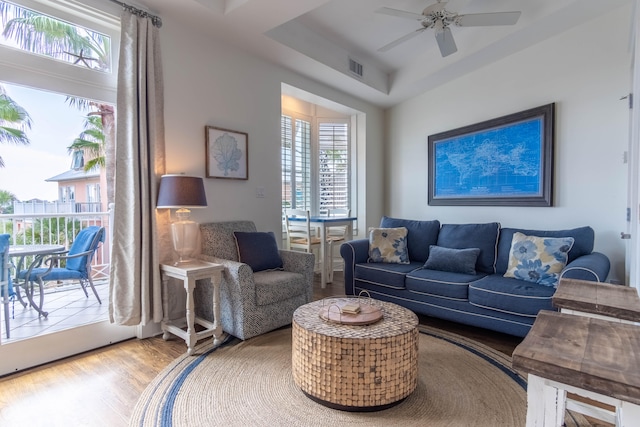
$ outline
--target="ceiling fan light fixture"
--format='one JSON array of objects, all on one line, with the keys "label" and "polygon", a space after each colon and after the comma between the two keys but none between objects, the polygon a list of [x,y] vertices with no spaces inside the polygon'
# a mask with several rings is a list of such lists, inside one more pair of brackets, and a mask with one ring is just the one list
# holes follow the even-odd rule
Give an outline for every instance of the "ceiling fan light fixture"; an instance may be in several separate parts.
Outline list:
[{"label": "ceiling fan light fixture", "polygon": [[446,0],[437,0],[437,2],[425,8],[421,14],[412,12],[384,7],[377,9],[376,12],[400,18],[419,21],[422,28],[416,30],[378,49],[382,53],[412,38],[428,29],[434,29],[437,42],[443,57],[447,56],[457,51],[457,48],[450,27],[453,25],[464,27],[479,27],[499,25],[515,25],[519,18],[522,12],[503,12],[481,13],[462,15],[445,9]]},{"label": "ceiling fan light fixture", "polygon": [[444,24],[442,20],[440,19],[438,19],[435,23],[434,25],[434,29],[436,33],[437,34],[442,33],[444,30]]}]

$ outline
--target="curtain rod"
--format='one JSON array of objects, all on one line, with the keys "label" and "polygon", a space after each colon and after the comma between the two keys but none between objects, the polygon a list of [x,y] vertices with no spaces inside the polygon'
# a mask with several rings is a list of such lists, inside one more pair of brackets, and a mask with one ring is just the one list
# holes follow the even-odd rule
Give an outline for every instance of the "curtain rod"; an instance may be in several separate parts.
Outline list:
[{"label": "curtain rod", "polygon": [[161,28],[162,24],[161,18],[150,13],[127,4],[118,0],[108,0],[119,5],[133,14],[142,17],[148,17],[157,28]]}]

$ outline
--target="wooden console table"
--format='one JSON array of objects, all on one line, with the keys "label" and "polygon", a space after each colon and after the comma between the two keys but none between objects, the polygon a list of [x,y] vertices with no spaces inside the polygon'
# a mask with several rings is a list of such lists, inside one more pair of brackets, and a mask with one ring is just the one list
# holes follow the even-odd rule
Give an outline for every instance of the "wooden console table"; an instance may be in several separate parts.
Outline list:
[{"label": "wooden console table", "polygon": [[583,315],[614,321],[633,323],[640,323],[640,299],[636,288],[626,286],[571,279],[561,279],[552,300],[553,305],[558,308],[564,313]]},{"label": "wooden console table", "polygon": [[[185,340],[188,348],[187,354],[192,355],[196,342],[207,337],[214,336],[214,345],[218,344],[222,334],[222,326],[219,321],[220,315],[220,309],[219,305],[221,276],[224,269],[223,265],[196,260],[177,265],[161,264],[163,288],[163,319],[162,323],[163,339],[168,339],[171,333]],[[183,281],[185,290],[187,294],[186,307],[186,331],[174,320],[168,318],[169,309],[168,286],[169,278],[175,278]],[[194,301],[193,295],[197,280],[210,278],[213,288],[213,307],[214,319],[213,323],[195,316]],[[206,329],[196,332],[195,328],[196,323]]]},{"label": "wooden console table", "polygon": [[[527,427],[551,426],[555,427],[563,425],[566,406],[566,396],[567,392],[603,403],[615,408],[615,412],[609,412],[603,409],[596,413],[592,412],[586,414],[620,426],[633,426],[640,418],[640,327],[591,317],[579,316],[542,310],[538,315],[531,330],[522,342],[514,351],[512,358],[513,368],[528,373],[527,403]],[[584,413],[578,408],[571,408]]]}]

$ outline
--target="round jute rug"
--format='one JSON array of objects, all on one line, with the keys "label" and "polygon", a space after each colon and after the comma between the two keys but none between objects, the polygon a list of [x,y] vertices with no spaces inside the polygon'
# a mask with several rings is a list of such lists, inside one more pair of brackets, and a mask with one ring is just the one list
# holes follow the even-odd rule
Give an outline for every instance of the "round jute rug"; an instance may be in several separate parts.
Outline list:
[{"label": "round jute rug", "polygon": [[[526,414],[526,381],[511,369],[510,358],[495,350],[459,336],[430,328],[421,327],[419,342],[419,380],[416,390],[396,407],[376,412],[346,412],[328,408],[307,398],[294,383],[291,371],[291,328],[282,329],[242,342],[233,340],[214,350],[210,344],[197,347],[195,356],[185,356],[178,359],[164,370],[147,388],[136,405],[130,422],[131,426],[329,426],[387,426],[392,425],[417,426],[524,426]],[[566,425],[577,425],[571,421]]]}]

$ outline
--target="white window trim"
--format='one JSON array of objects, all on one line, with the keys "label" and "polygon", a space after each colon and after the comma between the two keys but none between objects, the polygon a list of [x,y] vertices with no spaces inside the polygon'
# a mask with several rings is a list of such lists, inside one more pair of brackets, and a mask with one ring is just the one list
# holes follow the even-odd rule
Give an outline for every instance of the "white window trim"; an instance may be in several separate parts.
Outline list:
[{"label": "white window trim", "polygon": [[10,2],[29,9],[80,25],[107,35],[111,38],[112,52],[111,72],[107,73],[88,69],[40,55],[34,54],[0,44],[0,81],[89,99],[115,104],[117,91],[118,48],[120,41],[120,29],[119,18],[115,12],[114,4],[108,2],[92,0],[75,1],[67,0],[11,0]]}]

